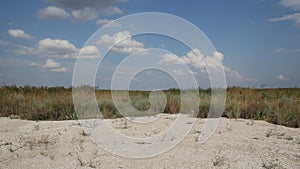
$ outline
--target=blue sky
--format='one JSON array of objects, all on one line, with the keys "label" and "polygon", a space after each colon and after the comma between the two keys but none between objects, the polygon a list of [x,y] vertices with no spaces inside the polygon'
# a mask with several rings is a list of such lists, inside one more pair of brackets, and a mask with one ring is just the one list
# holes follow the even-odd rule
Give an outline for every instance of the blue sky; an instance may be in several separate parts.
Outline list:
[{"label": "blue sky", "polygon": [[[166,0],[162,1],[156,0],[114,0],[110,1],[102,0],[80,0],[76,1],[66,0],[29,0],[22,2],[14,0],[7,1],[0,1],[1,10],[0,25],[0,75],[1,83],[21,85],[42,85],[53,86],[57,85],[72,86],[72,76],[75,62],[80,50],[84,50],[90,58],[99,52],[92,47],[84,46],[88,39],[100,28],[111,20],[117,19],[123,16],[140,12],[160,12],[172,14],[185,19],[195,25],[204,32],[222,57],[221,61],[224,67],[228,86],[235,86],[258,87],[264,83],[268,87],[300,87],[300,73],[299,69],[300,57],[300,0],[258,0],[244,1],[238,0],[182,1]],[[127,45],[133,45],[132,49],[161,48],[170,52],[181,58],[186,58],[191,50],[173,39],[154,35],[135,36],[131,37],[131,32],[127,33],[122,29],[120,36],[130,37]],[[105,58],[98,71],[96,83],[104,88],[109,88],[111,81],[106,79],[111,77],[117,65],[130,53],[120,48],[114,48]],[[131,88],[140,89],[177,87],[174,81],[167,73],[145,71],[136,77],[137,81],[132,83]],[[199,75],[199,70],[191,66],[199,86],[204,87],[209,86],[209,79]],[[183,75],[184,73],[177,70],[177,74]],[[112,33],[109,37],[113,39],[115,37]]]}]

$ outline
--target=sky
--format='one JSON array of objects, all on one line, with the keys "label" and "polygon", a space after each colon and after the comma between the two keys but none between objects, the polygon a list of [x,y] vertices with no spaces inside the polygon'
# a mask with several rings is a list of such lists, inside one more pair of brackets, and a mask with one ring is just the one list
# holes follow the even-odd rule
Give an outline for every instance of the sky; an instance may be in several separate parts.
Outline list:
[{"label": "sky", "polygon": [[[162,0],[76,0],[29,0],[25,1],[9,0],[2,0],[0,4],[1,11],[0,24],[0,82],[7,85],[66,86],[72,86],[74,70],[80,70],[76,67],[77,57],[81,58],[86,61],[86,68],[93,68],[92,63],[97,72],[94,78],[95,84],[101,88],[111,88],[113,82],[118,84],[117,88],[127,87],[138,90],[176,87],[183,88],[195,87],[190,78],[194,78],[198,86],[203,88],[212,87],[210,73],[218,69],[219,75],[225,74],[226,86],[261,87],[300,87],[300,73],[299,69],[300,57],[300,0],[253,0],[249,1],[233,0],[206,0],[202,1],[194,0],[186,1]],[[133,27],[137,28],[139,25],[130,24],[125,21],[118,22],[118,19],[128,15],[143,12],[157,12],[169,14],[179,17],[192,24],[202,31],[204,38],[199,39],[199,48],[189,46],[173,38],[154,34],[148,34],[134,35]],[[183,36],[192,37],[190,30],[181,29],[185,25],[172,27],[167,25],[163,29],[177,37]],[[149,20],[139,20],[137,24],[148,25],[147,29],[164,25],[161,17]],[[215,51],[208,54],[200,48],[211,42]],[[149,70],[149,66],[160,68],[165,67],[166,71],[155,69]],[[87,76],[79,76],[84,83]],[[102,52],[112,47],[106,55]],[[178,85],[181,80],[184,84]],[[101,57],[101,63],[97,64]],[[125,83],[126,79],[131,82]],[[100,29],[105,31],[101,33]]]}]

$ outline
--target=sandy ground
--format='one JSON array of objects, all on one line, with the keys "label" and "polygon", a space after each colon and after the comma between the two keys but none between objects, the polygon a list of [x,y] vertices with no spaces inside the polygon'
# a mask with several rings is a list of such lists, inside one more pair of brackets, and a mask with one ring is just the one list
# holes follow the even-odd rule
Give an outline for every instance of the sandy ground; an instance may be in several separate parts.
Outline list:
[{"label": "sandy ground", "polygon": [[[104,150],[92,141],[90,137],[92,133],[85,132],[78,121],[55,121],[51,122],[47,121],[28,121],[16,119],[0,118],[0,168],[110,168],[114,169],[135,168],[167,168],[240,168],[244,169],[253,168],[264,168],[273,169],[277,168],[296,169],[300,169],[300,129],[289,128],[272,124],[262,121],[254,121],[238,119],[229,119],[221,118],[218,127],[208,141],[202,144],[197,141],[201,128],[205,121],[204,119],[197,119],[194,126],[187,136],[176,146],[171,150],[157,156],[149,158],[135,159],[123,157],[113,154]],[[172,125],[177,117],[173,115],[164,115],[153,124],[145,126],[136,124],[132,122],[127,122],[123,119],[106,120],[107,124],[117,131],[129,137],[153,137]],[[139,145],[147,144],[146,143],[136,143]],[[192,123],[186,123],[188,126]]]}]

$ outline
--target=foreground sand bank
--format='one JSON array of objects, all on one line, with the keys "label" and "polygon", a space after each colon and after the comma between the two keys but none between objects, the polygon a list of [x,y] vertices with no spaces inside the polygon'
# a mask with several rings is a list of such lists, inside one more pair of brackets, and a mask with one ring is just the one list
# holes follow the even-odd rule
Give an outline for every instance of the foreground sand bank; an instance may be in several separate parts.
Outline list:
[{"label": "foreground sand bank", "polygon": [[[275,125],[262,121],[254,121],[239,119],[238,120],[221,118],[218,127],[210,139],[203,144],[197,143],[197,137],[201,131],[201,127],[204,123],[205,119],[197,119],[193,128],[186,138],[174,148],[167,152],[153,158],[139,159],[133,159],[121,157],[110,153],[102,149],[91,141],[88,133],[84,132],[78,121],[42,121],[38,122],[4,118],[0,118],[0,168],[129,168],[218,168],[293,168],[295,169],[300,168],[300,129],[291,128]],[[124,119],[106,120],[112,127],[123,134],[130,136],[135,136],[150,137],[161,132],[164,128],[169,126],[174,122],[175,116],[166,115],[155,124],[140,128],[131,123],[124,123]]]}]

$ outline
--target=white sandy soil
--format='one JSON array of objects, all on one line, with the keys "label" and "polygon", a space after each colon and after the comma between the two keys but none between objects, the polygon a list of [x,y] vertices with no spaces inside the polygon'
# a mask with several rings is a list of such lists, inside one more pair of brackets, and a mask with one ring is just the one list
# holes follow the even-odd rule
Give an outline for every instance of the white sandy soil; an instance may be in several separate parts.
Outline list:
[{"label": "white sandy soil", "polygon": [[[254,121],[239,119],[229,119],[221,118],[218,126],[213,135],[203,144],[197,142],[197,138],[206,119],[197,119],[195,125],[186,137],[179,144],[169,151],[154,157],[149,158],[135,159],[123,157],[113,154],[104,150],[96,144],[90,139],[91,133],[85,132],[78,121],[29,121],[16,119],[0,118],[0,168],[86,168],[133,169],[143,168],[147,169],[154,168],[168,169],[175,168],[230,168],[234,169],[239,168],[244,169],[253,168],[257,169],[261,168],[276,169],[282,168],[291,169],[300,169],[300,129],[291,128],[275,125],[262,121]],[[111,119],[106,121],[112,128],[121,133],[130,137],[153,137],[162,132],[172,125],[176,119],[176,115],[164,115],[159,119],[150,125],[142,125],[131,122],[127,122],[123,119]],[[146,143],[136,143],[142,146]]]}]

